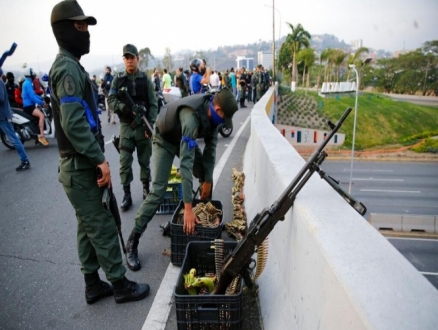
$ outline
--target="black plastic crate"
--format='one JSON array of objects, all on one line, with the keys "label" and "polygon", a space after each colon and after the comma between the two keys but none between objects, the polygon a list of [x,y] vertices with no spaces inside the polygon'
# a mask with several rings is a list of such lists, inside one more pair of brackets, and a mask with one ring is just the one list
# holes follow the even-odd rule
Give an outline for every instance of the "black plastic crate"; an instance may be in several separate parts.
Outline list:
[{"label": "black plastic crate", "polygon": [[156,213],[159,214],[170,214],[174,213],[174,212],[178,206],[180,201],[182,198],[182,184],[180,183],[168,183],[167,189],[163,200],[158,209]]},{"label": "black plastic crate", "polygon": [[[240,330],[242,325],[242,280],[239,286],[237,293],[233,295],[189,295],[184,288],[184,274],[187,274],[194,267],[197,271],[197,276],[203,276],[207,273],[215,273],[215,265],[214,250],[210,248],[215,242],[190,242],[187,246],[187,251],[178,278],[174,293],[174,297],[177,317],[177,330],[214,330],[218,329],[235,330]],[[238,242],[229,242],[224,242],[224,252],[225,256],[234,250]]]},{"label": "black plastic crate", "polygon": [[[171,224],[171,263],[176,266],[181,266],[184,259],[187,244],[192,241],[210,241],[218,238],[221,234],[223,226],[223,215],[220,216],[220,223],[217,227],[211,228],[205,227],[198,225],[195,226],[195,230],[196,234],[192,235],[188,235],[183,232],[183,224],[177,224],[178,215],[180,210],[184,208],[184,202],[181,200],[172,217]],[[211,200],[210,202],[218,209],[223,210],[222,204],[220,201]],[[195,199],[192,204],[194,206],[202,201]]]}]

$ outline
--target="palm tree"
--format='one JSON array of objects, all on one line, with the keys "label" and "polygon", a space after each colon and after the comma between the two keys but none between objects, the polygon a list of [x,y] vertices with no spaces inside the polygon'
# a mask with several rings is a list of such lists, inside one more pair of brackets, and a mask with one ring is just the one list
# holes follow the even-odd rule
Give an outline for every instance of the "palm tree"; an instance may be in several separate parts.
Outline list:
[{"label": "palm tree", "polygon": [[[304,84],[306,76],[306,67],[307,69],[307,82],[306,87],[309,88],[309,78],[310,70],[309,68],[314,64],[315,60],[315,55],[314,50],[310,48],[305,48],[307,49],[300,50],[298,54],[297,55],[297,60],[299,61],[303,61],[304,65],[303,76],[302,81],[303,81],[302,85],[304,88]],[[306,89],[306,93],[307,95],[307,91]]]},{"label": "palm tree", "polygon": [[334,53],[333,54],[333,63],[335,67],[336,77],[336,82],[339,82],[339,75],[341,66],[345,59],[347,55],[346,53],[339,49],[336,49]]},{"label": "palm tree", "polygon": [[291,34],[288,34],[286,38],[286,44],[290,46],[293,58],[292,67],[292,76],[291,89],[294,93],[297,77],[297,67],[296,56],[299,51],[303,46],[307,48],[310,46],[310,42],[311,36],[309,32],[305,30],[301,24],[297,24],[295,28],[291,23],[287,23],[291,29]]},{"label": "palm tree", "polygon": [[[361,58],[362,53],[368,53],[369,51],[370,50],[366,47],[361,47],[357,49],[355,53],[350,55],[347,61],[347,67],[348,71],[347,73],[347,77],[346,81],[349,81],[351,71],[349,67],[350,64],[356,64],[357,67],[361,67],[363,65],[363,61],[362,63]],[[356,63],[360,61],[361,63]]]}]

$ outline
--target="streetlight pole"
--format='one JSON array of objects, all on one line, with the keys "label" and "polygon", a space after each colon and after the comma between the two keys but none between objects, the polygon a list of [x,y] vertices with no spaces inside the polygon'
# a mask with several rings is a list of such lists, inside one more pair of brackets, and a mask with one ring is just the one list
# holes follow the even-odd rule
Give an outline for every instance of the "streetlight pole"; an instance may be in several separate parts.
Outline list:
[{"label": "streetlight pole", "polygon": [[[360,82],[360,76],[356,68],[355,64],[350,64],[349,67],[353,69],[355,71],[356,77],[356,90],[355,105],[354,118],[353,131],[352,144],[351,161],[350,172],[349,187],[348,192],[350,195],[351,191],[352,179],[353,169],[354,155],[355,141],[356,123],[357,117],[358,97]],[[360,68],[361,73],[364,66],[372,61],[372,57],[367,57]]]},{"label": "streetlight pole", "polygon": [[281,22],[282,24],[281,12],[277,9],[276,9],[274,4],[274,0],[273,1],[273,5],[271,6],[265,4],[266,7],[274,9],[273,10],[273,48],[272,52],[273,56],[273,81],[275,77],[275,34],[274,27],[275,25],[274,10],[280,15],[279,34],[278,46],[278,50],[280,50],[281,31]]},{"label": "streetlight pole", "polygon": [[273,64],[272,72],[273,74],[273,80],[275,83],[275,10],[275,3],[274,5],[275,0],[272,0],[272,9],[273,7],[272,14],[273,33],[272,51],[272,55],[273,59],[272,58]]},{"label": "streetlight pole", "polygon": [[350,173],[349,186],[348,193],[351,194],[352,175],[353,171],[354,154],[355,142],[356,121],[357,113],[358,102],[359,82],[360,80],[358,72],[355,65],[350,63],[349,67],[353,69],[355,71],[356,77],[356,91],[355,106],[354,117],[353,132],[352,143],[351,160]]}]

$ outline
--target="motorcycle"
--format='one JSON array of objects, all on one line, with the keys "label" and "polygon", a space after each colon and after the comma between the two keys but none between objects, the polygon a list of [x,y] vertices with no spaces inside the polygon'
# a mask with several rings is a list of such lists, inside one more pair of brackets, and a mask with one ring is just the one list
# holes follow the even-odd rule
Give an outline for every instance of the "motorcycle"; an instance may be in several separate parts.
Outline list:
[{"label": "motorcycle", "polygon": [[[181,93],[178,87],[173,86],[169,88],[165,88],[162,93],[164,100],[168,103],[175,101],[181,98]],[[232,134],[233,128],[227,128],[224,124],[220,124],[218,127],[218,131],[224,138],[228,137]],[[204,89],[206,93],[214,94],[221,89],[218,88],[213,88],[212,86],[208,85],[204,85],[203,89]]]},{"label": "motorcycle", "polygon": [[[13,113],[12,124],[14,128],[16,135],[24,145],[24,141],[35,140],[35,144],[39,144],[38,139],[40,131],[38,124],[38,118],[35,117],[26,113],[22,110],[17,108],[11,108]],[[52,113],[50,109],[50,106],[46,108],[39,106],[38,107],[43,113],[45,117],[44,120],[44,132],[45,138],[55,138],[55,127]],[[2,142],[7,148],[11,149],[15,149],[14,145],[10,142],[4,132],[2,132],[0,137]]]}]

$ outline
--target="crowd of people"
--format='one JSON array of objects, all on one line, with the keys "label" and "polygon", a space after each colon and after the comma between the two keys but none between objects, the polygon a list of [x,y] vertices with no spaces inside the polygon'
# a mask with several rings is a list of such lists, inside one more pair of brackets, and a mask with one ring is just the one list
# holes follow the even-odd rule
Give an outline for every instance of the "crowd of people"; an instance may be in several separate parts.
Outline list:
[{"label": "crowd of people", "polygon": [[[56,138],[60,156],[58,178],[77,216],[77,249],[85,284],[85,300],[89,305],[107,296],[114,296],[117,303],[141,300],[149,294],[149,285],[137,283],[126,279],[113,213],[102,204],[102,197],[111,184],[111,171],[105,156],[105,147],[98,107],[99,91],[104,94],[108,123],[115,123],[116,115],[120,121],[118,150],[119,154],[119,174],[124,193],[121,209],[126,211],[133,205],[130,185],[134,177],[132,166],[135,150],[140,169],[140,178],[143,188],[143,201],[135,217],[132,230],[127,241],[127,267],[134,272],[142,268],[138,252],[139,240],[158,209],[164,197],[174,158],[179,156],[182,187],[182,200],[184,204],[184,233],[193,234],[199,221],[192,210],[193,190],[193,176],[199,180],[200,198],[206,200],[212,197],[213,172],[215,163],[218,127],[222,125],[232,129],[232,119],[237,109],[246,107],[245,102],[257,102],[270,85],[269,76],[260,64],[253,72],[242,67],[236,71],[232,68],[223,72],[212,70],[204,59],[192,59],[189,70],[178,68],[173,78],[166,68],[160,72],[156,67],[150,77],[139,69],[139,52],[134,44],[123,45],[122,53],[125,69],[113,75],[109,66],[99,83],[94,74],[91,78],[80,63],[81,56],[89,53],[90,47],[89,27],[98,24],[94,17],[85,15],[76,0],[60,1],[53,7],[50,20],[54,36],[59,46],[59,51],[49,73],[48,86],[54,120],[57,127]],[[25,79],[16,84],[12,73],[6,73],[6,83],[0,85],[0,128],[9,133],[21,158],[21,164],[17,171],[29,168],[30,162],[10,123],[12,115],[10,105],[17,107],[41,120],[35,104],[44,105],[43,89],[32,69],[26,71]],[[182,99],[166,104],[166,111],[158,111],[157,93],[174,86],[180,88]],[[110,284],[100,279],[98,272],[99,267],[103,270]],[[197,142],[199,138],[204,138],[205,146],[202,151]],[[42,130],[39,142],[46,144]],[[150,168],[150,160],[154,165],[154,172]]]}]

